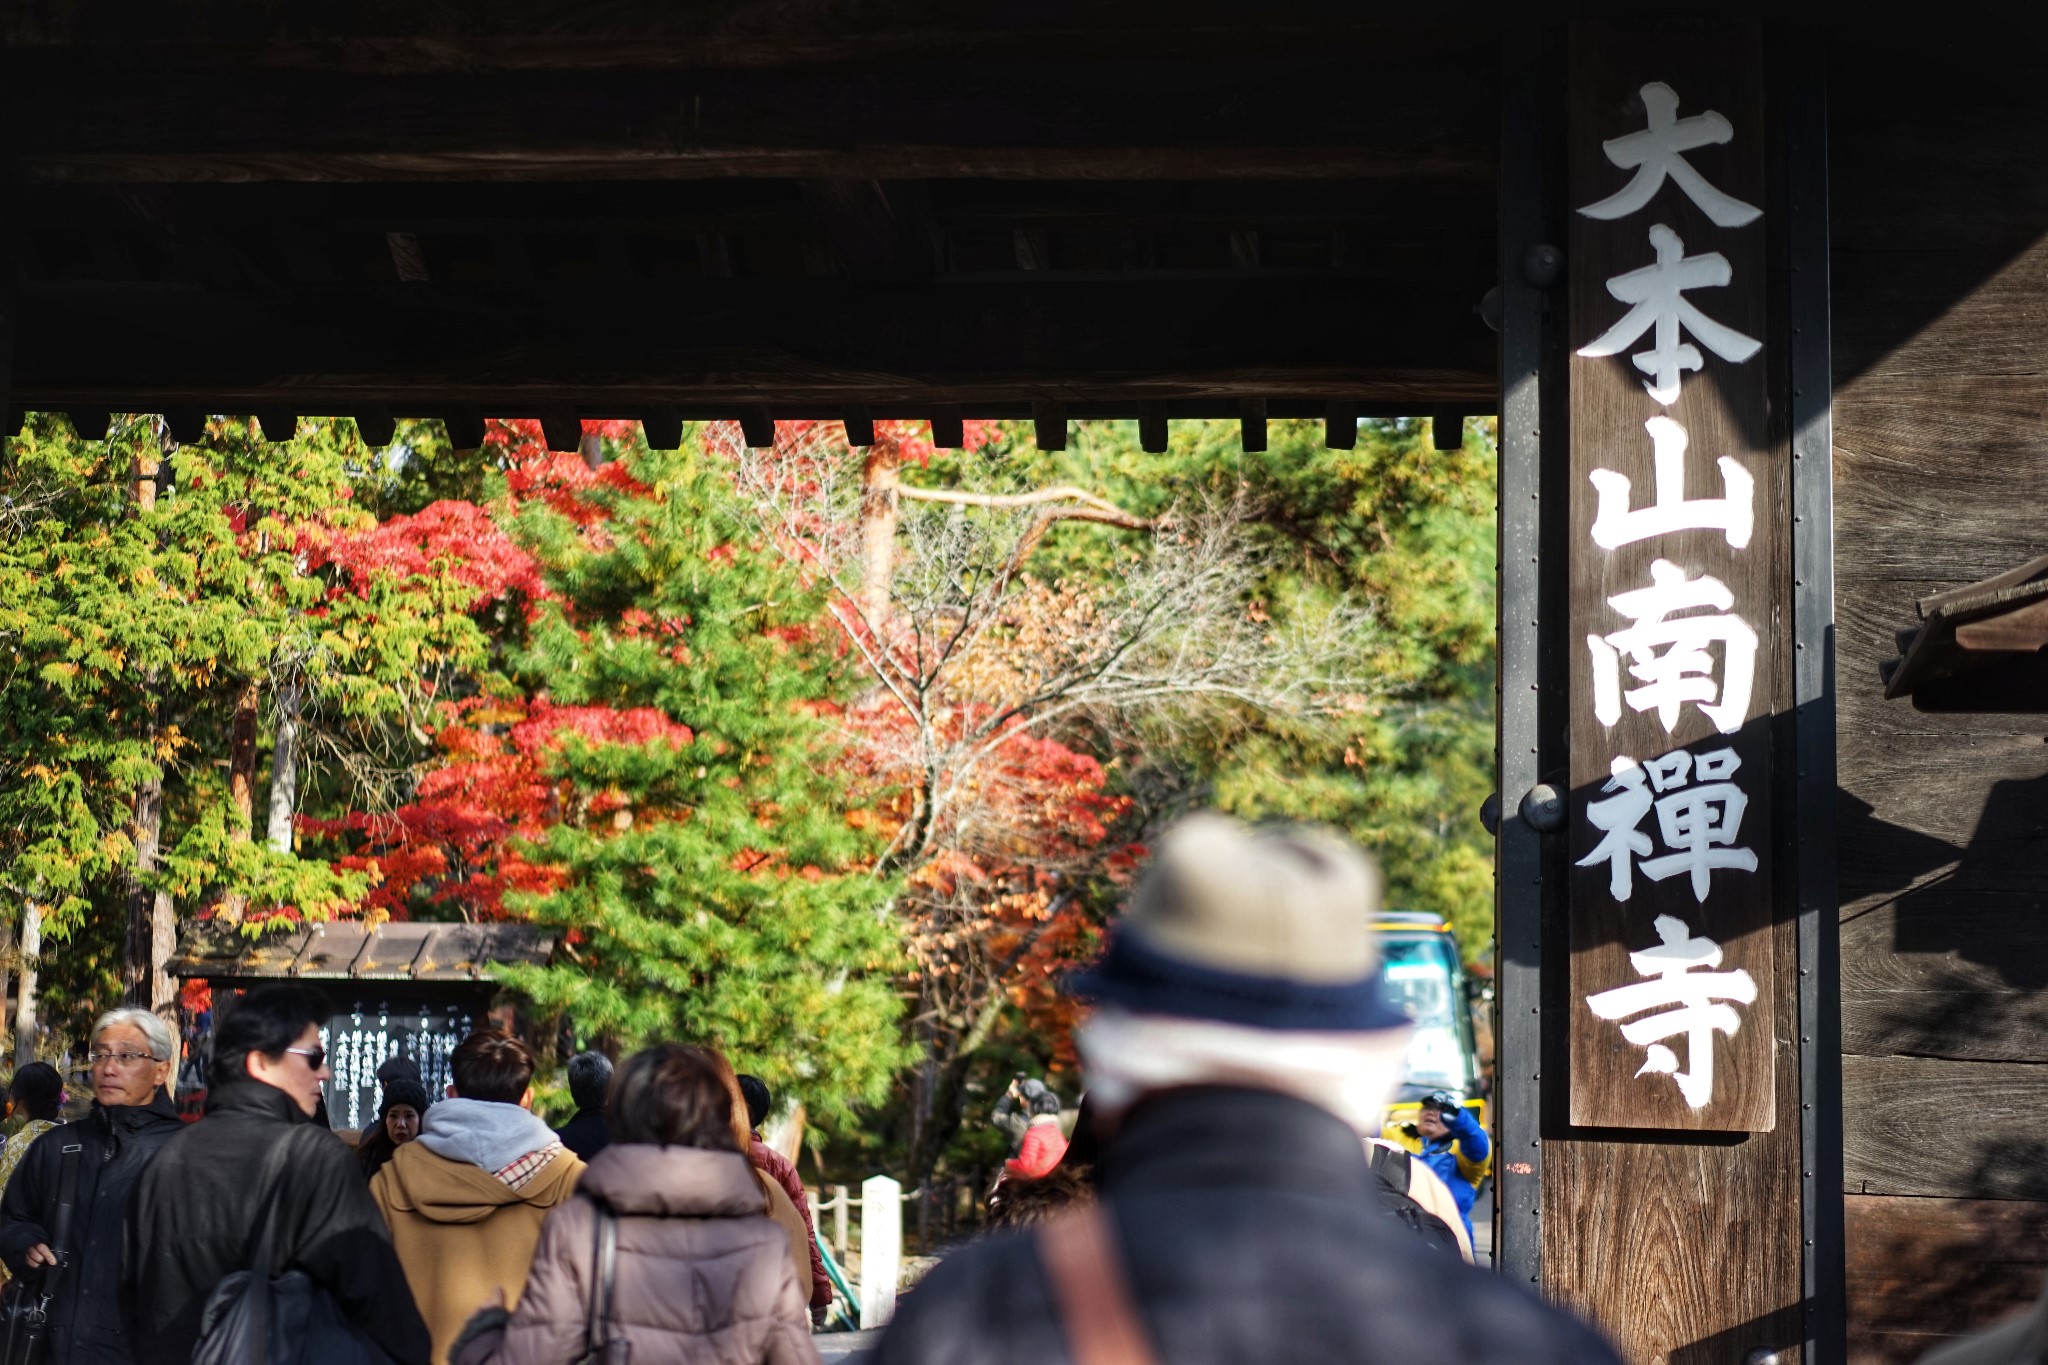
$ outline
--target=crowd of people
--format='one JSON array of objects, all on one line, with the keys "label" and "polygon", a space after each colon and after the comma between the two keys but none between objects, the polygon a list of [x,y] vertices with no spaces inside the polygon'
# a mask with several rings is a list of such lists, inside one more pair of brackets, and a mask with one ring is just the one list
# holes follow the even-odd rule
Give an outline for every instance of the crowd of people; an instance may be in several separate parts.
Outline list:
[{"label": "crowd of people", "polygon": [[93,1099],[83,1120],[58,1124],[65,1088],[55,1068],[33,1063],[17,1072],[9,1096],[29,1121],[5,1146],[12,1171],[0,1196],[0,1259],[46,1318],[34,1358],[59,1365],[185,1365],[225,1328],[233,1295],[252,1277],[304,1276],[333,1320],[285,1326],[298,1360],[356,1359],[407,1365],[564,1365],[585,1359],[597,1337],[639,1365],[741,1360],[776,1365],[816,1362],[811,1316],[831,1303],[800,1182],[755,1131],[772,1097],[712,1049],[662,1043],[614,1065],[600,1054],[579,1055],[568,1068],[578,1114],[558,1132],[532,1113],[534,1054],[506,1032],[480,1030],[453,1049],[447,1096],[429,1096],[415,1065],[396,1057],[381,1070],[378,1116],[353,1149],[318,1122],[328,1070],[320,1033],[328,1012],[313,992],[284,984],[252,990],[224,1012],[214,1034],[204,1118],[182,1123],[167,1091],[177,1040],[155,1013],[116,1009],[95,1022],[87,1060]]},{"label": "crowd of people", "polygon": [[[454,1049],[445,1097],[396,1058],[381,1073],[377,1118],[353,1150],[317,1121],[326,1069],[322,1003],[296,985],[250,991],[215,1026],[204,1118],[183,1124],[166,1094],[177,1039],[153,1013],[116,1009],[92,1029],[90,1114],[59,1125],[63,1080],[49,1067],[23,1066],[10,1093],[29,1123],[0,1156],[13,1169],[0,1196],[0,1262],[48,1302],[47,1360],[59,1365],[180,1365],[201,1356],[256,1277],[302,1276],[331,1308],[333,1338],[295,1358],[415,1365],[783,1365],[820,1360],[812,1334],[832,1296],[802,1183],[760,1134],[773,1097],[713,1049],[661,1042],[617,1063],[591,1052],[567,1064],[575,1117],[553,1130],[532,1112],[534,1054],[506,1032],[478,1031]],[[1380,1132],[1409,1040],[1409,1021],[1383,999],[1371,921],[1380,889],[1371,860],[1334,835],[1194,816],[1161,839],[1101,962],[1074,985],[1094,1006],[1076,1034],[1087,1090],[1075,1115],[1044,1082],[1018,1077],[995,1110],[1014,1152],[987,1201],[992,1233],[951,1253],[900,1301],[871,1365],[1037,1365],[1457,1359],[1468,1365],[1615,1361],[1600,1335],[1525,1290],[1469,1265],[1475,1173],[1488,1154],[1484,1128],[1454,1093],[1424,1099],[1405,1145]]]}]

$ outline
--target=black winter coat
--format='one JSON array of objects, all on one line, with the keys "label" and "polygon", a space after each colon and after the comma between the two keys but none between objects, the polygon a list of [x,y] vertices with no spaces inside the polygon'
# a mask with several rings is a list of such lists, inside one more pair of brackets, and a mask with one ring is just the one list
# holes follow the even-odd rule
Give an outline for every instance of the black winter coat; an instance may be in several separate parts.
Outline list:
[{"label": "black winter coat", "polygon": [[[182,1126],[169,1096],[160,1088],[150,1105],[105,1107],[96,1102],[86,1119],[48,1130],[31,1144],[0,1197],[0,1254],[13,1274],[43,1275],[25,1270],[26,1253],[40,1243],[69,1254],[69,1264],[57,1275],[48,1340],[52,1365],[129,1365],[134,1360],[118,1300],[124,1219],[130,1195],[147,1166]],[[53,1242],[63,1147],[79,1144],[77,1200],[64,1246]]]},{"label": "black winter coat", "polygon": [[[268,1085],[247,1080],[211,1091],[204,1119],[170,1141],[134,1193],[122,1279],[140,1365],[185,1365],[196,1345],[202,1308],[222,1277],[248,1267],[248,1258],[269,1220],[277,1271],[299,1268],[334,1296],[342,1315],[401,1365],[428,1365],[432,1345],[380,1216],[351,1151],[339,1138],[314,1126],[289,1094]],[[282,1141],[293,1147],[272,1188],[253,1188],[272,1148]]]},{"label": "black winter coat", "polygon": [[[1160,1365],[1412,1365],[1421,1360],[1470,1365],[1616,1365],[1616,1354],[1591,1330],[1490,1273],[1449,1262],[1379,1210],[1362,1141],[1348,1125],[1323,1109],[1275,1092],[1217,1087],[1168,1092],[1140,1103],[1102,1152],[1102,1190],[1137,1304]],[[1071,1359],[1032,1238],[1024,1231],[992,1238],[950,1256],[905,1298],[873,1358],[873,1365],[1052,1365]]]},{"label": "black winter coat", "polygon": [[586,1162],[592,1159],[610,1143],[607,1121],[602,1110],[589,1110],[579,1109],[568,1123],[555,1131],[556,1135],[571,1152]]}]

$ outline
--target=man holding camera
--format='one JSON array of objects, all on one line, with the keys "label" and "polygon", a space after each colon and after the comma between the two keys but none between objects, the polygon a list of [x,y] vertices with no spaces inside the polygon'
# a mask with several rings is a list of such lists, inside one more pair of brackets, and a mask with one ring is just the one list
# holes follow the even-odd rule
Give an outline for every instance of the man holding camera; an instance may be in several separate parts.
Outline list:
[{"label": "man holding camera", "polygon": [[1477,1175],[1490,1153],[1490,1142],[1483,1127],[1454,1093],[1439,1090],[1422,1100],[1415,1131],[1423,1144],[1418,1159],[1428,1166],[1451,1192],[1463,1220],[1468,1243],[1474,1238],[1471,1211],[1475,1201]]},{"label": "man holding camera", "polygon": [[[1068,1144],[1061,1122],[1062,1105],[1058,1095],[1037,1079],[1027,1079],[1020,1072],[997,1105],[991,1120],[1013,1140],[1013,1156],[1006,1164],[1007,1172],[1035,1179],[1046,1175],[1063,1160]],[[1024,1112],[1016,1112],[1020,1104]]]}]

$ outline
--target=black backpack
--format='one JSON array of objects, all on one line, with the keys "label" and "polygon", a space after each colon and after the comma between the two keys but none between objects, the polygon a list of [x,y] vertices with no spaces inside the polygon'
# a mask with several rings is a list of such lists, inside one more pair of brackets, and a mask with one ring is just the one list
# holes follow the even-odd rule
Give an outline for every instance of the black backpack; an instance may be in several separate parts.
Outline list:
[{"label": "black backpack", "polygon": [[1370,1147],[1370,1165],[1376,1180],[1376,1200],[1379,1207],[1388,1217],[1411,1229],[1428,1245],[1445,1251],[1462,1261],[1462,1253],[1456,1233],[1447,1223],[1417,1202],[1410,1194],[1412,1155],[1405,1150],[1392,1148],[1375,1143]]}]

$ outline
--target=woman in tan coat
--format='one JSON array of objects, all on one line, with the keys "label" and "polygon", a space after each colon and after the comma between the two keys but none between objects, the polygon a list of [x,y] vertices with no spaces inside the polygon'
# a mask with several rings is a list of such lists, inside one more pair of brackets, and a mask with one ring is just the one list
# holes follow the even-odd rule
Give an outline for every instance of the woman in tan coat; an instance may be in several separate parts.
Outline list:
[{"label": "woman in tan coat", "polygon": [[[619,1068],[606,1109],[613,1142],[590,1162],[575,1197],[549,1216],[517,1312],[488,1308],[473,1318],[450,1354],[454,1365],[570,1365],[604,1337],[629,1344],[631,1365],[819,1365],[807,1324],[808,1274],[800,1281],[784,1230],[768,1218],[766,1199],[743,1149],[735,1147],[729,1095],[715,1053],[666,1043],[639,1053]],[[596,1271],[600,1205],[615,1218],[617,1250],[609,1316],[599,1323],[602,1290]]]}]

